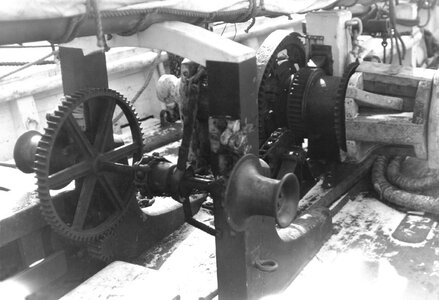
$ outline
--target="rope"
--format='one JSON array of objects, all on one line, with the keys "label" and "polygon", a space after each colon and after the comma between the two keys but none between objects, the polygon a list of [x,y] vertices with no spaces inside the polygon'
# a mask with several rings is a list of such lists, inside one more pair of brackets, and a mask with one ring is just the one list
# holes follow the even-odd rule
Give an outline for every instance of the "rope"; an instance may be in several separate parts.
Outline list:
[{"label": "rope", "polygon": [[387,167],[389,163],[389,158],[386,156],[379,156],[374,163],[372,170],[372,181],[374,188],[380,195],[380,199],[384,199],[389,202],[410,210],[428,212],[428,213],[439,214],[439,198],[430,196],[423,195],[402,190],[392,185],[387,179],[385,175]]},{"label": "rope", "polygon": [[251,22],[248,27],[244,30],[247,34],[249,31],[254,25],[256,21],[255,22],[255,18],[257,11],[257,9],[256,0],[249,0],[249,14],[243,19],[251,18]]},{"label": "rope", "polygon": [[52,45],[22,45],[18,44],[20,45],[0,45],[0,48],[21,48],[45,48],[52,47]]},{"label": "rope", "polygon": [[76,36],[79,29],[80,25],[84,22],[86,15],[81,15],[73,17],[69,20],[69,22],[65,32],[61,38],[57,40],[51,41],[49,42],[52,44],[58,44],[67,43],[73,40]]},{"label": "rope", "polygon": [[96,27],[96,31],[97,43],[98,47],[105,49],[103,50],[108,52],[109,48],[106,42],[105,35],[103,29],[101,12],[100,12],[98,7],[97,0],[88,0],[87,5],[89,9],[89,13],[88,15],[93,17],[95,21]]},{"label": "rope", "polygon": [[[159,14],[183,17],[201,19],[208,23],[220,19],[222,19],[229,23],[243,22],[247,21],[251,18],[253,19],[257,13],[257,5],[256,0],[249,0],[249,8],[240,9],[230,12],[226,12],[218,11],[209,13],[175,9],[171,8],[161,7],[146,9],[136,9],[117,11],[101,11],[101,17],[121,17],[135,15],[140,15],[141,17],[133,28],[120,34],[123,35],[131,35],[137,32],[145,30],[148,26],[147,18],[149,14]],[[249,30],[254,24],[254,20],[252,22],[247,30]]]},{"label": "rope", "polygon": [[[0,66],[21,66],[31,63],[29,62],[0,62]],[[55,64],[55,61],[42,61],[40,62],[34,64],[36,65],[42,65]]]},{"label": "rope", "polygon": [[[150,80],[151,80],[155,69],[160,62],[162,52],[160,51],[155,58],[151,64],[148,72],[146,75],[146,79],[144,83],[134,96],[130,101],[131,104],[134,104],[138,99],[147,87],[149,84]],[[120,120],[120,119],[124,114],[125,113],[121,112],[112,120],[113,124]]]},{"label": "rope", "polygon": [[37,64],[42,62],[47,58],[58,54],[58,50],[54,50],[56,51],[53,51],[49,54],[35,61],[31,62],[28,63],[17,69],[6,74],[1,76],[0,79],[1,80],[2,80],[7,77],[20,71],[29,67]]}]

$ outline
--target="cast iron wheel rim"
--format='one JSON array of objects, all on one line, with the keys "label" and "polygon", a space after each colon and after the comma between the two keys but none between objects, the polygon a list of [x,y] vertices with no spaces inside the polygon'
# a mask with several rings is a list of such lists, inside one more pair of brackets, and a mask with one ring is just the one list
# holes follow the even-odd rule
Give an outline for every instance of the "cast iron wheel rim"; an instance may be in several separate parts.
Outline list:
[{"label": "cast iron wheel rim", "polygon": [[[81,242],[93,241],[108,235],[119,224],[133,199],[136,191],[134,184],[129,185],[122,197],[112,184],[114,176],[126,176],[126,173],[119,175],[112,171],[102,170],[102,162],[113,164],[118,161],[132,157],[133,163],[141,158],[143,145],[142,140],[142,133],[139,120],[132,105],[120,94],[110,89],[88,89],[65,97],[62,103],[54,113],[47,117],[47,127],[37,147],[35,166],[38,187],[37,191],[40,199],[42,213],[45,219],[55,232],[71,240]],[[85,133],[79,126],[72,114],[82,103],[98,98],[108,101],[113,100],[102,113],[101,121],[96,129],[95,140],[91,143]],[[61,129],[66,130],[69,136],[79,147],[84,159],[52,174],[50,170],[51,156],[53,154],[54,146]],[[73,181],[77,184],[81,180],[81,186],[71,224],[63,220],[53,201],[50,191]],[[127,120],[131,131],[132,141],[119,147],[108,149],[109,143],[108,136],[112,134],[113,113],[117,105],[121,109]],[[99,186],[113,206],[114,211],[95,227],[85,229],[87,216],[90,212],[91,204],[93,200],[93,194],[99,192]],[[107,205],[109,202],[99,204]]]},{"label": "cast iron wheel rim", "polygon": [[343,151],[347,151],[346,141],[345,122],[345,107],[344,105],[346,92],[350,78],[355,72],[360,63],[357,62],[353,62],[346,67],[342,77],[336,94],[336,98],[334,102],[334,128],[338,145]]},{"label": "cast iron wheel rim", "polygon": [[307,90],[310,85],[313,81],[316,76],[322,76],[326,73],[322,69],[316,68],[311,68],[307,67],[298,71],[291,83],[289,89],[287,107],[288,124],[288,128],[292,131],[297,139],[301,140],[306,137],[306,118],[305,114],[306,110]]},{"label": "cast iron wheel rim", "polygon": [[[263,43],[256,53],[258,70],[257,78],[258,82],[258,100],[259,122],[259,139],[261,146],[274,130],[278,129],[276,125],[270,124],[269,115],[275,108],[276,100],[278,103],[281,96],[287,97],[288,89],[288,84],[284,87],[279,86],[281,81],[286,82],[301,68],[305,67],[306,63],[306,53],[303,44],[299,38],[300,34],[294,33],[289,34],[282,31],[275,31]],[[290,66],[289,71],[280,74],[276,74],[281,57],[277,56],[283,52],[286,52],[287,58],[287,62]],[[273,84],[277,87],[273,90]],[[283,77],[279,79],[276,75]],[[271,125],[272,128],[267,128]]]}]

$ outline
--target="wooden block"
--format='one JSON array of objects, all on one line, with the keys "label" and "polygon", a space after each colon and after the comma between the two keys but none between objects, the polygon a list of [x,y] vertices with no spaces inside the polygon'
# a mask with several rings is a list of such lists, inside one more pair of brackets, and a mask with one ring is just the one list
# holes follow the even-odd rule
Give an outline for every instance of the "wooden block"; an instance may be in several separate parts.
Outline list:
[{"label": "wooden block", "polygon": [[350,78],[348,84],[348,88],[351,87],[353,88],[364,89],[363,80],[363,73],[359,72],[355,72]]},{"label": "wooden block", "polygon": [[426,145],[424,133],[425,126],[411,123],[411,117],[403,117],[404,114],[396,114],[393,115],[360,116],[352,120],[346,120],[346,138],[350,140],[370,142],[380,143],[394,145],[408,145],[415,146],[416,155],[420,158],[425,159],[427,156]]},{"label": "wooden block", "polygon": [[421,80],[423,81],[419,81],[418,87],[416,95],[413,113],[413,117],[412,122],[415,124],[423,124],[428,116],[428,110],[431,97],[432,81],[427,81]]},{"label": "wooden block", "polygon": [[402,111],[403,107],[403,98],[381,95],[365,91],[364,90],[352,87],[349,87],[346,92],[346,97],[353,98],[359,106],[365,106],[369,107],[390,109],[395,110]]},{"label": "wooden block", "polygon": [[6,299],[23,299],[66,273],[67,269],[67,265],[64,251],[59,251],[46,258],[39,263],[1,282],[0,283],[0,289],[5,300]]},{"label": "wooden block", "polygon": [[26,207],[0,219],[0,248],[8,243],[42,228],[47,225],[41,214],[41,212],[39,208],[39,204],[34,203]]},{"label": "wooden block", "polygon": [[45,254],[41,230],[37,230],[20,238],[18,242],[19,247],[23,262],[25,266],[29,266],[33,263],[45,257]]},{"label": "wooden block", "polygon": [[347,120],[356,118],[358,115],[359,107],[358,105],[353,98],[345,98],[345,119]]},{"label": "wooden block", "polygon": [[364,80],[393,84],[404,86],[418,87],[418,81],[423,80],[432,80],[435,72],[434,70],[408,67],[404,66],[384,64],[372,62],[362,62],[358,67],[356,71],[359,72],[363,72]]},{"label": "wooden block", "polygon": [[428,166],[431,168],[439,168],[439,72],[437,71],[434,78],[433,83],[433,87],[430,105],[430,109],[428,121],[427,136],[428,146]]},{"label": "wooden block", "polygon": [[411,112],[413,106],[409,104],[408,105],[405,103],[416,97],[417,90],[417,86],[403,86],[396,83],[390,83],[386,82],[374,81],[374,78],[369,78],[368,80],[364,80],[363,85],[364,83],[364,90],[375,93],[385,95],[389,95],[404,98],[404,110],[410,110]]},{"label": "wooden block", "polygon": [[354,88],[358,89],[362,89],[363,87],[363,76],[361,72],[356,72],[350,77],[345,97],[345,119],[351,119],[355,118],[358,114],[359,110],[358,104],[355,102],[353,98],[348,96],[348,90]]}]

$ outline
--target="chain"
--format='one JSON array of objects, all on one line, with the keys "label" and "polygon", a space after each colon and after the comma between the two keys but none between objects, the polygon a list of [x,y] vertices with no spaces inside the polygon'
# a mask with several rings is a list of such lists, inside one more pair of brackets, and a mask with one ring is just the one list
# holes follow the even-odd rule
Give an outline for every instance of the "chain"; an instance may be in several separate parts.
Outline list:
[{"label": "chain", "polygon": [[284,128],[279,128],[273,132],[270,136],[260,148],[259,151],[259,155],[261,159],[266,159],[268,155],[272,152],[273,152],[275,148],[279,145],[282,139],[282,137],[284,137],[288,131],[288,129]]},{"label": "chain", "polygon": [[383,37],[383,40],[381,44],[383,48],[383,63],[386,63],[386,48],[388,44],[387,41],[387,37],[385,34]]},{"label": "chain", "polygon": [[351,20],[346,23],[346,25],[348,29],[348,31],[351,36],[352,46],[352,50],[350,51],[351,59],[350,63],[359,60],[362,47],[360,46],[359,37],[363,32],[363,27],[361,19],[357,18],[352,18]]}]

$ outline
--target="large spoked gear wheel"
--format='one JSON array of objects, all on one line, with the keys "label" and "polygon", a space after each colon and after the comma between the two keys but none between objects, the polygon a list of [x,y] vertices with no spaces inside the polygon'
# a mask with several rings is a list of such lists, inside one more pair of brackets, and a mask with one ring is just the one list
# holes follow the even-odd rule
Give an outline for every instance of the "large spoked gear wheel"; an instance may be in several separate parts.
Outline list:
[{"label": "large spoked gear wheel", "polygon": [[284,30],[277,30],[268,36],[256,53],[257,61],[257,68],[259,123],[259,139],[261,146],[266,140],[276,129],[287,126],[286,117],[286,105],[288,90],[293,75],[306,65],[306,54],[304,46],[297,33],[290,33]]},{"label": "large spoked gear wheel", "polygon": [[336,98],[334,102],[334,128],[336,135],[337,143],[340,149],[347,151],[346,144],[345,121],[345,107],[344,105],[346,92],[350,78],[355,72],[360,63],[357,62],[353,62],[346,67],[344,73],[342,77],[336,94]]},{"label": "large spoked gear wheel", "polygon": [[[35,165],[39,196],[43,216],[53,229],[62,236],[74,241],[85,242],[97,240],[111,233],[122,219],[130,204],[135,202],[136,189],[133,183],[133,173],[130,166],[141,158],[143,145],[140,123],[132,105],[120,94],[110,89],[88,89],[66,97],[55,112],[47,117],[48,126],[37,147]],[[130,132],[126,131],[124,135],[126,142],[115,142],[113,136],[113,115],[122,112]],[[63,187],[62,193],[56,190]]]}]

